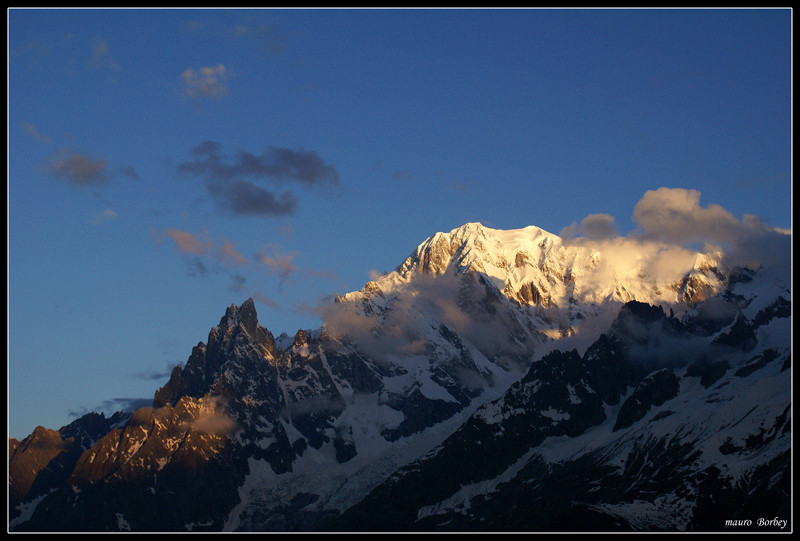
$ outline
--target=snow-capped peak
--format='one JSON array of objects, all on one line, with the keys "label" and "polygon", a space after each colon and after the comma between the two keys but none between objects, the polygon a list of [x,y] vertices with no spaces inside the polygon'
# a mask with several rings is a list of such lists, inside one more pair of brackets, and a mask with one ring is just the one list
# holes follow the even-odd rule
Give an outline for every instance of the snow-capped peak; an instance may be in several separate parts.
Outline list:
[{"label": "snow-capped peak", "polygon": [[397,272],[404,277],[413,271],[436,275],[444,273],[450,264],[454,264],[460,272],[469,269],[492,275],[493,269],[505,269],[512,265],[519,267],[526,253],[537,253],[554,244],[560,244],[559,237],[534,226],[513,230],[502,230],[489,228],[479,223],[468,223],[447,233],[440,232],[427,239],[397,268]]},{"label": "snow-capped peak", "polygon": [[722,290],[726,284],[728,272],[721,263],[722,253],[699,253],[680,248],[632,242],[622,238],[591,243],[582,238],[580,242],[569,241],[535,226],[509,230],[494,229],[472,221],[448,232],[438,232],[424,241],[393,271],[367,284],[361,291],[346,295],[340,300],[349,301],[387,297],[399,287],[421,277],[438,277],[446,274],[459,275],[469,271],[480,273],[506,297],[522,305],[567,309],[578,304],[598,304],[636,300],[669,307],[699,301]]}]

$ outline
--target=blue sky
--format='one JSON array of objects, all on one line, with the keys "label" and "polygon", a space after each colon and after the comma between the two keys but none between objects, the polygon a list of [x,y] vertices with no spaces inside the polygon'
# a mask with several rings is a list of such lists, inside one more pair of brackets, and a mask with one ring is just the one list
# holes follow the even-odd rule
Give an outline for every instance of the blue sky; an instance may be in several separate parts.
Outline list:
[{"label": "blue sky", "polygon": [[633,209],[646,191],[664,187],[698,190],[701,205],[720,205],[739,219],[751,213],[773,227],[791,229],[791,10],[32,10],[8,11],[9,436],[23,438],[38,424],[57,429],[85,411],[111,411],[153,395],[175,364],[184,362],[229,305],[254,297],[261,323],[276,335],[321,325],[316,308],[332,295],[360,289],[374,271],[390,271],[429,236],[474,221],[502,230],[535,225],[556,233],[591,214],[609,214],[622,234],[634,230]]}]

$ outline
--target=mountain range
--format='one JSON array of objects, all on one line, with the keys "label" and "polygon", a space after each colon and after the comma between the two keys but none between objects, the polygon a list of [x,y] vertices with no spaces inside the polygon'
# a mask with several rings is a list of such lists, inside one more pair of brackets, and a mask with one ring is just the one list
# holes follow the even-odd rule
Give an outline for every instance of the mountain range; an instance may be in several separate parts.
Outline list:
[{"label": "mountain range", "polygon": [[9,530],[20,531],[791,531],[791,276],[773,265],[733,265],[722,251],[696,251],[561,238],[536,227],[502,231],[473,223],[427,238],[399,267],[322,307],[322,327],[276,336],[259,324],[253,299],[228,307],[219,322],[154,394],[152,406],[111,416],[92,412],[55,431],[40,427],[22,441],[9,439]]}]

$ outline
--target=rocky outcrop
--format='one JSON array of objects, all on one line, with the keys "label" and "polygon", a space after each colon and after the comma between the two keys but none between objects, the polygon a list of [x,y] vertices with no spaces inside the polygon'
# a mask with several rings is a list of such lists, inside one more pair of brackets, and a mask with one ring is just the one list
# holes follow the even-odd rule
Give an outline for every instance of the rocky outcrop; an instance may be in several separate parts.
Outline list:
[{"label": "rocky outcrop", "polygon": [[680,380],[670,369],[662,369],[646,377],[635,389],[622,405],[615,424],[613,430],[617,431],[628,427],[641,419],[655,406],[659,406],[668,400],[676,397],[679,391]]},{"label": "rocky outcrop", "polygon": [[185,396],[173,407],[145,408],[136,411],[123,428],[113,429],[89,449],[83,451],[60,489],[45,498],[36,508],[30,520],[19,527],[23,531],[90,531],[119,530],[122,522],[135,531],[183,530],[187,524],[202,524],[204,529],[219,529],[226,514],[238,499],[237,488],[247,470],[246,462],[228,437],[237,425],[216,401]]},{"label": "rocky outcrop", "polygon": [[38,426],[31,435],[21,441],[9,439],[9,517],[12,521],[20,516],[21,508],[43,497],[64,483],[73,470],[83,451],[91,447],[115,426],[124,423],[130,416],[130,412],[119,412],[107,419],[103,413],[88,413],[56,431]]},{"label": "rocky outcrop", "polygon": [[699,382],[704,388],[708,388],[722,378],[730,368],[730,364],[727,360],[714,358],[706,356],[702,356],[701,358],[693,362],[686,368],[685,377],[700,377]]},{"label": "rocky outcrop", "polygon": [[769,323],[775,319],[786,318],[791,317],[791,302],[783,297],[778,297],[777,299],[761,310],[754,316],[752,324],[755,329]]},{"label": "rocky outcrop", "polygon": [[[301,458],[312,451],[331,458],[337,465],[351,462],[363,452],[363,430],[373,430],[386,446],[450,419],[477,398],[492,380],[491,373],[477,365],[472,353],[457,333],[443,325],[431,331],[431,338],[420,352],[428,357],[424,374],[413,374],[386,359],[376,360],[342,338],[303,329],[279,348],[270,332],[260,326],[252,299],[239,306],[231,306],[203,342],[194,347],[186,363],[175,368],[168,382],[154,393],[153,407],[137,410],[129,419],[92,414],[53,438],[69,437],[49,454],[63,453],[61,477],[47,476],[46,490],[28,520],[13,527],[18,530],[81,530],[89,516],[97,517],[89,529],[118,529],[121,523],[134,530],[220,529],[226,516],[240,503],[239,487],[251,472],[251,464],[265,464],[276,476],[292,472]],[[346,410],[364,399],[383,413],[371,421],[372,413],[356,409],[345,416]],[[155,505],[168,496],[182,510],[166,517]],[[431,385],[437,385],[442,398],[429,398]],[[18,454],[24,445],[10,443]],[[386,388],[386,381],[393,381],[391,390]],[[368,440],[368,449],[377,444]]]},{"label": "rocky outcrop", "polygon": [[753,327],[744,315],[740,313],[732,326],[725,332],[715,338],[714,343],[720,345],[740,349],[746,352],[752,351],[756,347],[758,340]]},{"label": "rocky outcrop", "polygon": [[75,456],[79,449],[74,439],[63,440],[59,432],[39,426],[30,435],[14,446],[9,457],[9,502],[12,513],[20,502],[38,496],[42,493],[35,485],[47,485],[51,482],[58,484],[58,473],[62,474],[64,478],[62,465],[75,460]]}]

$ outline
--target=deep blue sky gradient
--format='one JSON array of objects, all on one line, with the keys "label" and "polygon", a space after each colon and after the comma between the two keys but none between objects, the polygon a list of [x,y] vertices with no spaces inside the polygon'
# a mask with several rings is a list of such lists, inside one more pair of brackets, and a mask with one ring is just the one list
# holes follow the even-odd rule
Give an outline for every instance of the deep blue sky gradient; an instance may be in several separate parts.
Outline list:
[{"label": "deep blue sky gradient", "polygon": [[[632,209],[646,191],[664,187],[700,190],[703,205],[719,204],[738,218],[752,213],[774,227],[791,228],[791,10],[769,10],[91,10],[15,9],[8,11],[9,436],[23,438],[39,424],[56,429],[88,410],[111,411],[133,399],[149,398],[230,306],[254,295],[261,323],[276,335],[321,325],[314,308],[334,294],[360,289],[374,271],[390,271],[430,235],[473,221],[504,229],[536,225],[554,233],[592,213],[612,214],[622,234],[633,230]],[[290,213],[272,216],[239,215],[228,208],[209,177],[180,170],[204,141],[214,141],[228,166],[242,153],[259,156],[271,147],[315,156],[336,173],[311,184],[292,179],[240,177],[277,196],[288,191],[297,203]],[[215,89],[193,92],[181,74],[222,66],[225,72]],[[174,241],[169,232],[188,233],[209,251],[194,254]],[[77,154],[85,167],[67,173],[56,165]],[[220,255],[226,241],[240,258]]]}]

